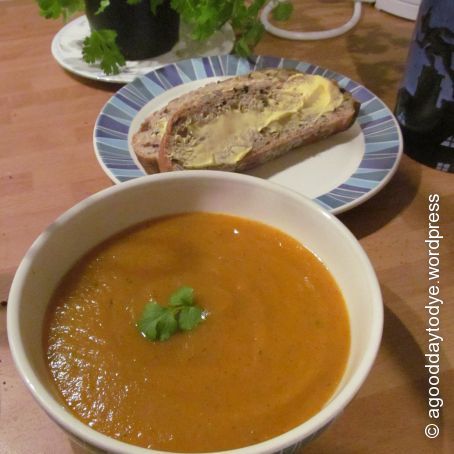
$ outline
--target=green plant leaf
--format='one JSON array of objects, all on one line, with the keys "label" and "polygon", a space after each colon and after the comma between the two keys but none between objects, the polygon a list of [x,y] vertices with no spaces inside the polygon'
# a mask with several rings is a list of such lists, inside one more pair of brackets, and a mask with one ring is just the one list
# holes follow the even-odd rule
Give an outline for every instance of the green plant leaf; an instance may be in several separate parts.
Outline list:
[{"label": "green plant leaf", "polygon": [[[243,56],[248,56],[257,42],[256,37],[262,35],[257,31],[263,29],[259,17],[260,10],[266,2],[266,0],[254,0],[250,2],[243,0],[171,0],[171,5],[180,15],[183,21],[187,23],[191,26],[192,34],[193,39],[202,40],[209,38],[212,34],[220,29],[226,22],[230,22],[234,31],[236,39],[234,48],[235,52]],[[251,28],[255,31],[250,32]]]},{"label": "green plant leaf", "polygon": [[40,15],[48,19],[50,18],[55,19],[59,17],[62,13],[62,7],[60,1],[56,0],[38,0],[38,4],[40,9]]},{"label": "green plant leaf", "polygon": [[110,4],[110,0],[100,0],[99,7],[97,11],[96,10],[95,15],[97,15],[105,11],[105,10]]},{"label": "green plant leaf", "polygon": [[103,29],[99,30],[93,30],[90,36],[85,38],[82,51],[83,59],[88,63],[95,63],[99,62],[102,70],[107,74],[118,74],[121,66],[125,65],[125,60],[116,43],[116,31],[108,29]]},{"label": "green plant leaf", "polygon": [[178,323],[173,312],[153,301],[152,302],[147,303],[145,307],[140,320],[137,324],[139,330],[150,340],[166,340],[178,330]]},{"label": "green plant leaf", "polygon": [[202,320],[202,316],[203,310],[197,306],[189,306],[181,309],[178,319],[178,325],[181,330],[187,331],[191,330],[197,326]]},{"label": "green plant leaf", "polygon": [[[241,56],[248,56],[261,37],[264,30],[259,18],[261,9],[267,0],[171,0],[171,6],[190,27],[192,38],[199,40],[206,40],[221,28],[227,21],[231,23],[235,36],[234,51]],[[125,65],[125,60],[111,35],[107,35],[98,29],[98,35],[92,35],[85,39],[83,45],[83,59],[88,63],[98,63],[103,71],[107,74],[118,74],[121,66]],[[84,11],[85,7],[84,0],[36,0],[39,6],[41,15],[47,18],[55,18],[62,17],[66,20],[77,11]],[[158,6],[162,4],[164,0],[125,0],[130,6],[145,1],[149,2],[151,11],[156,14]],[[101,0],[96,14],[103,12],[110,4],[110,0]],[[289,8],[288,4],[285,8]]]},{"label": "green plant leaf", "polygon": [[244,57],[248,56],[251,52],[251,50],[248,45],[244,37],[242,37],[235,42],[234,48],[234,52],[240,56],[240,57]]},{"label": "green plant leaf", "polygon": [[145,305],[141,318],[137,324],[139,330],[149,339],[156,340],[158,336],[157,333],[157,324],[159,320],[166,311],[166,310],[157,303],[153,301],[151,301]]},{"label": "green plant leaf", "polygon": [[279,2],[273,9],[272,12],[272,16],[274,20],[281,21],[285,21],[289,19],[293,11],[293,4],[289,1]]},{"label": "green plant leaf", "polygon": [[40,10],[40,15],[48,19],[56,19],[62,16],[65,21],[76,12],[80,11],[84,11],[85,7],[84,0],[37,0],[38,5]]},{"label": "green plant leaf", "polygon": [[157,340],[163,341],[169,339],[178,329],[178,323],[173,312],[169,311],[165,311],[160,317],[158,321],[156,326],[157,330]]},{"label": "green plant leaf", "polygon": [[264,5],[268,0],[254,0],[250,5],[248,9],[248,13],[251,17],[255,18],[255,16],[257,16]]},{"label": "green plant leaf", "polygon": [[193,305],[194,299],[193,293],[194,293],[193,289],[190,287],[183,286],[171,295],[169,303],[172,306],[189,306]]},{"label": "green plant leaf", "polygon": [[264,26],[260,23],[254,23],[250,25],[248,30],[243,34],[241,38],[237,39],[234,49],[235,53],[243,57],[247,57],[251,54],[252,50],[260,39],[264,31]]}]

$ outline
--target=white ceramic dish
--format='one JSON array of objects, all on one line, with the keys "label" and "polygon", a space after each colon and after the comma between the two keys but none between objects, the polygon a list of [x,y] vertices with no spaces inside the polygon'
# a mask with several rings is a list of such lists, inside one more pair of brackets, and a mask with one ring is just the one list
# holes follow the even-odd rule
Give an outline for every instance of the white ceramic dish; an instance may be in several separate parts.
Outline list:
[{"label": "white ceramic dish", "polygon": [[8,338],[13,357],[20,374],[37,401],[56,422],[73,436],[94,447],[112,453],[147,454],[156,452],[126,444],[98,433],[75,418],[52,393],[42,347],[42,325],[45,311],[52,293],[62,277],[73,264],[91,248],[119,231],[148,219],[181,212],[196,211],[222,212],[245,217],[272,225],[291,235],[320,257],[335,278],[345,298],[349,314],[351,331],[351,348],[347,368],[337,391],[320,412],[306,422],[284,434],[259,444],[226,452],[241,454],[277,453],[288,447],[302,445],[329,424],[353,398],[368,374],[380,344],[383,320],[383,308],[379,286],[373,268],[359,243],[342,223],[314,202],[277,184],[246,175],[211,171],[185,171],[140,178],[101,191],[78,204],[60,217],[38,237],[20,264],[13,282],[8,301]]}]

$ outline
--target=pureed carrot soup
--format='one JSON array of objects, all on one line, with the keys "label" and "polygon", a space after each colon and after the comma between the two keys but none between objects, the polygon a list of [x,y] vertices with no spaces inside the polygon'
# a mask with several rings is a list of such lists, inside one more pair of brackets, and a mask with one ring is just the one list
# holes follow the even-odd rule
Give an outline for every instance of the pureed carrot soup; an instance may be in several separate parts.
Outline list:
[{"label": "pureed carrot soup", "polygon": [[[347,362],[350,340],[348,316],[342,296],[334,280],[321,262],[298,242],[274,228],[241,218],[212,213],[193,213],[158,219],[127,231],[102,244],[82,259],[67,275],[56,292],[49,310],[44,339],[48,365],[57,389],[70,409],[79,419],[98,431],[123,441],[160,450],[195,452],[233,449],[263,441],[295,427],[316,413],[331,396],[340,380]],[[178,329],[170,319],[187,318],[192,309],[183,314],[175,301],[169,305],[169,297],[184,286],[193,289],[193,317],[202,316],[186,330]],[[150,340],[139,330],[145,326],[155,334],[158,328],[167,336],[169,326],[173,331],[167,340]],[[147,311],[156,311],[146,320]]]}]

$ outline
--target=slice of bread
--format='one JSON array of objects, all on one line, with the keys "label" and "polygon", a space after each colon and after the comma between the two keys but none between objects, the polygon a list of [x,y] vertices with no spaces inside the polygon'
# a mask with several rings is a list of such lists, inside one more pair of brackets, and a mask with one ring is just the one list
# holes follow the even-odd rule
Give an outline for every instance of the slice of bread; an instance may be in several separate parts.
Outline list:
[{"label": "slice of bread", "polygon": [[205,86],[173,101],[160,111],[153,113],[146,121],[133,140],[134,149],[140,161],[149,173],[198,168],[232,171],[240,171],[248,169],[275,158],[298,146],[316,141],[346,129],[354,122],[360,106],[350,95],[339,88],[336,83],[324,78],[284,69],[272,69],[259,71]]},{"label": "slice of bread", "polygon": [[151,174],[159,172],[158,157],[160,143],[168,122],[171,116],[185,105],[189,105],[193,104],[214,92],[225,91],[231,87],[241,83],[245,76],[233,77],[220,82],[212,82],[208,84],[174,99],[161,109],[150,114],[141,125],[140,129],[133,135],[132,142],[133,149],[139,161],[142,165],[147,173]]}]

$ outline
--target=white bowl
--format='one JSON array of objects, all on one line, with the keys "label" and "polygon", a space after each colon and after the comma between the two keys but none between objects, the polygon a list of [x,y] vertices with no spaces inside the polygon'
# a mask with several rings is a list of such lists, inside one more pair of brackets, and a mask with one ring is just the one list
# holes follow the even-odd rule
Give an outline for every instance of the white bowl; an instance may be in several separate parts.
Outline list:
[{"label": "white bowl", "polygon": [[239,454],[274,453],[291,446],[300,446],[329,424],[352,399],[364,381],[375,359],[381,338],[383,321],[383,306],[379,287],[375,273],[362,247],[345,226],[332,215],[310,200],[278,185],[258,178],[226,172],[206,171],[183,171],[144,177],[106,189],[86,199],[62,215],[39,236],[25,256],[16,273],[9,296],[7,322],[9,343],[18,371],[37,401],[54,420],[74,437],[94,447],[113,453],[147,454],[159,452],[126,444],[95,431],[75,418],[53,394],[42,347],[42,325],[46,308],[52,293],[63,276],[79,258],[96,245],[119,231],[148,219],[189,211],[223,212],[256,220],[278,228],[297,239],[322,260],[335,278],[344,296],[349,314],[351,334],[351,347],[347,367],[337,391],[320,412],[299,426],[279,436],[258,444],[226,452]]}]

